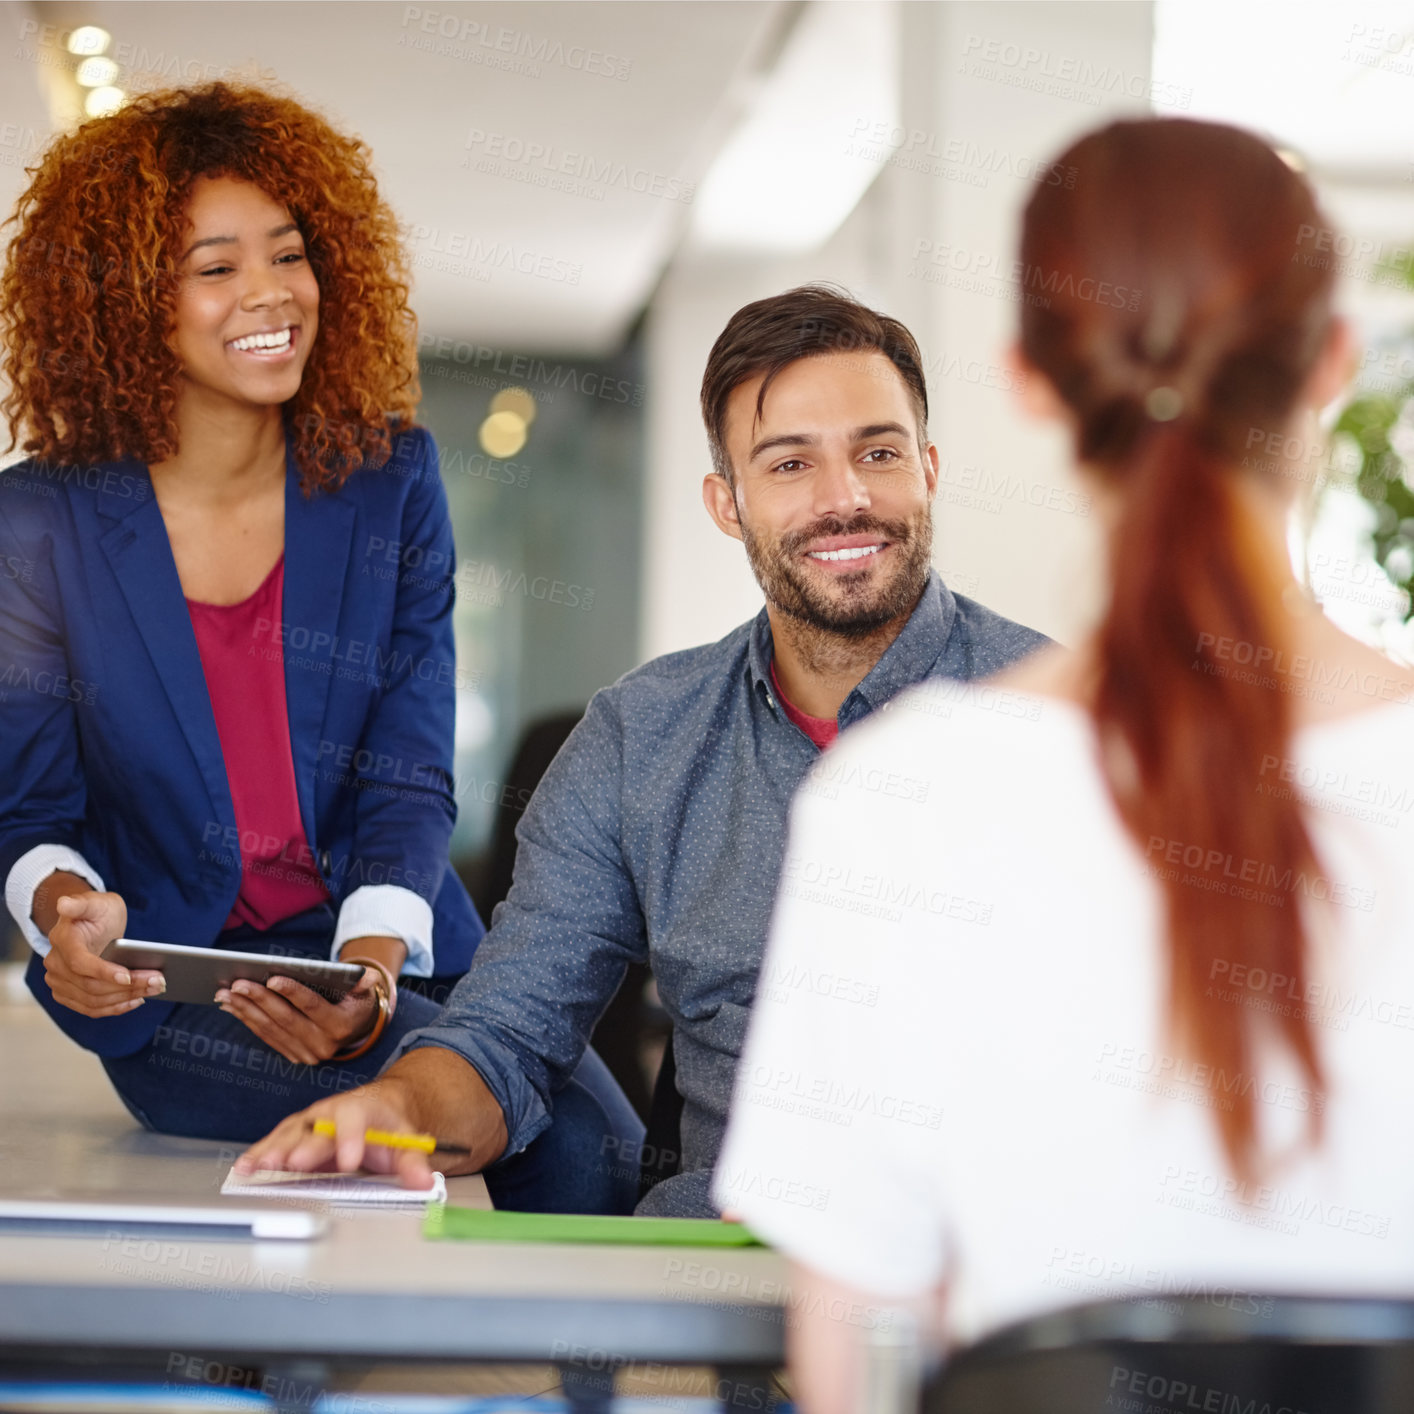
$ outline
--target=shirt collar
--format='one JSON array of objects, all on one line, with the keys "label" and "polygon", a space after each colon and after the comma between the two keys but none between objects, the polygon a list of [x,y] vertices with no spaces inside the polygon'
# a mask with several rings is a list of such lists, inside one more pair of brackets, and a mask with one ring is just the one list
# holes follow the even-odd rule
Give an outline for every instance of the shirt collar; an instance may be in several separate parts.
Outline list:
[{"label": "shirt collar", "polygon": [[[956,600],[937,573],[930,569],[923,593],[900,634],[843,703],[838,719],[844,727],[882,706],[906,687],[926,678],[943,654],[957,614]],[[764,606],[753,623],[748,654],[753,689],[763,689],[771,695],[770,666],[774,651],[769,618]]]},{"label": "shirt collar", "polygon": [[763,606],[753,622],[749,641],[748,661],[753,690],[763,689],[769,694],[772,690],[770,667],[774,654],[774,649],[768,610]]}]

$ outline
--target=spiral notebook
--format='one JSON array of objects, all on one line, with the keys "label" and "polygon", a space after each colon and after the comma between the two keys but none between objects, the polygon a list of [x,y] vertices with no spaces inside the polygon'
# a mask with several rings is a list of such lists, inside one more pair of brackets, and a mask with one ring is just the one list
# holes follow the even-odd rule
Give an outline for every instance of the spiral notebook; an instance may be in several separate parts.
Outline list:
[{"label": "spiral notebook", "polygon": [[440,1172],[433,1173],[433,1187],[425,1190],[403,1188],[394,1175],[312,1173],[275,1170],[262,1170],[239,1176],[233,1169],[227,1174],[220,1191],[223,1196],[285,1198],[387,1209],[417,1210],[431,1203],[445,1203],[447,1196],[446,1180]]}]

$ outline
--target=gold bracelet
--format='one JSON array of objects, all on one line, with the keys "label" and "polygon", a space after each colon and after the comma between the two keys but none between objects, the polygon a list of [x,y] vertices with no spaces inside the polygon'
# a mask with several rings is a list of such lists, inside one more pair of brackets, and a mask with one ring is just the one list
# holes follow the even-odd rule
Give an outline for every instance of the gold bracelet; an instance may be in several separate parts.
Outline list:
[{"label": "gold bracelet", "polygon": [[[359,1058],[373,1048],[386,1029],[392,1014],[388,992],[381,983],[375,982],[374,988],[378,1006],[378,1014],[368,1035],[353,1048],[339,1051],[330,1057],[330,1061],[341,1062]],[[386,977],[386,969],[382,969]]]},{"label": "gold bracelet", "polygon": [[358,963],[376,968],[383,976],[386,982],[390,998],[396,994],[397,988],[397,981],[386,964],[374,958],[362,956],[340,954],[338,961],[348,963]]}]

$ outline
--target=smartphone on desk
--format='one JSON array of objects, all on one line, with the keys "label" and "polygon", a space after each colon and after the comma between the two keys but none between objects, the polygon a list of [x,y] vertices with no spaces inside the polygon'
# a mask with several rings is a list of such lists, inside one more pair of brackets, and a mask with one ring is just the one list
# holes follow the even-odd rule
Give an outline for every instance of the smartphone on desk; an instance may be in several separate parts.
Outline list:
[{"label": "smartphone on desk", "polygon": [[365,971],[361,965],[314,958],[270,955],[120,938],[106,945],[101,958],[133,970],[155,970],[162,973],[167,985],[159,1000],[213,1005],[216,991],[240,979],[264,983],[274,976],[287,976],[303,984],[332,1003],[338,1003],[358,982]]}]

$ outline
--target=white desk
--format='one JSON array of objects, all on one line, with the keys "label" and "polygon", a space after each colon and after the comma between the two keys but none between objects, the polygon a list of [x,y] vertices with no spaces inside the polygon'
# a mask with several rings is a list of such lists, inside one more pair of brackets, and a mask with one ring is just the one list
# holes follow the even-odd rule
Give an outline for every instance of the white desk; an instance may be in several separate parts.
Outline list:
[{"label": "white desk", "polygon": [[[603,1370],[633,1361],[771,1369],[783,1364],[784,1263],[766,1250],[574,1247],[422,1241],[419,1215],[334,1212],[330,1236],[312,1243],[171,1241],[111,1234],[101,1237],[6,1236],[0,1244],[0,1366],[72,1360],[76,1332],[93,1359],[146,1361],[162,1374],[185,1358],[304,1370],[375,1361],[533,1361]],[[128,1116],[93,1057],[73,1046],[36,1006],[0,1002],[0,1193],[50,1186],[181,1197],[216,1192],[239,1146],[151,1135]],[[484,1183],[477,1176],[448,1183],[452,1202],[489,1207]]]}]

